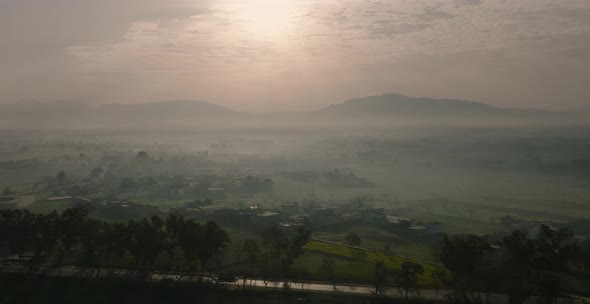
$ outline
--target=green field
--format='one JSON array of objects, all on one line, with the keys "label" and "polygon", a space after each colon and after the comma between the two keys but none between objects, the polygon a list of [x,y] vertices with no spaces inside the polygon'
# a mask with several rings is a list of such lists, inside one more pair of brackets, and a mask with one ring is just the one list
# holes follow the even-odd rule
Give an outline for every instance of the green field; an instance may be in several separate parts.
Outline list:
[{"label": "green field", "polygon": [[[305,255],[296,260],[295,266],[295,270],[312,274],[317,277],[327,280],[329,275],[322,270],[323,259],[328,257],[334,259],[334,275],[336,281],[346,283],[371,283],[374,279],[375,261],[382,261],[393,279],[399,270],[404,259],[387,255],[360,250],[338,245],[313,241],[304,246],[306,250]],[[423,275],[419,276],[418,281],[419,285],[426,288],[433,287],[432,272],[444,270],[444,268],[423,263],[417,262],[423,267],[425,271]]]},{"label": "green field", "polygon": [[51,212],[56,211],[60,213],[65,210],[74,206],[74,203],[69,199],[64,200],[54,201],[47,201],[37,202],[27,207],[26,209],[34,213],[41,213],[46,214]]}]

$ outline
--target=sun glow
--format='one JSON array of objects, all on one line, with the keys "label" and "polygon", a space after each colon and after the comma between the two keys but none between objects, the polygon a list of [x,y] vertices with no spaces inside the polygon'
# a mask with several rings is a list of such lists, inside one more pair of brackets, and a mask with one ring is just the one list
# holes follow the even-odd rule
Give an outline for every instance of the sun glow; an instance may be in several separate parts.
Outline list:
[{"label": "sun glow", "polygon": [[296,10],[296,0],[241,0],[235,8],[235,15],[238,20],[243,23],[244,29],[254,34],[272,34],[283,33],[290,25],[292,21],[292,17]]}]

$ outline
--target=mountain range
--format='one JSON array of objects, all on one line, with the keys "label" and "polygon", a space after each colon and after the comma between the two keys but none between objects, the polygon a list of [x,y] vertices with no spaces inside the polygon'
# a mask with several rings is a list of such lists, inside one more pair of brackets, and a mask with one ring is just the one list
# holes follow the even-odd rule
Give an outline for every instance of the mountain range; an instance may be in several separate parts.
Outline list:
[{"label": "mountain range", "polygon": [[239,124],[241,122],[296,123],[370,124],[418,124],[427,123],[432,124],[445,123],[460,124],[483,123],[512,123],[535,122],[540,123],[568,121],[577,121],[580,117],[568,114],[537,110],[527,110],[495,107],[484,103],[460,100],[411,97],[398,94],[387,94],[352,99],[314,111],[304,112],[289,112],[277,114],[255,114],[236,111],[204,101],[166,101],[138,104],[107,104],[94,107],[80,102],[64,101],[43,102],[27,101],[0,104],[0,126],[34,126],[71,127],[84,126],[93,127],[110,126],[167,125]]}]

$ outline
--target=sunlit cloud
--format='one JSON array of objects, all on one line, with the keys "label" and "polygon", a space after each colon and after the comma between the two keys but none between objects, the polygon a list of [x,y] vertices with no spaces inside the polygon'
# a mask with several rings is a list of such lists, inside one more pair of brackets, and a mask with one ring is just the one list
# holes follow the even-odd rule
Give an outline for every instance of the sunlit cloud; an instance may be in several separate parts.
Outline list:
[{"label": "sunlit cloud", "polygon": [[[272,107],[284,108],[315,107],[348,97],[375,92],[399,91],[410,94],[431,95],[473,99],[545,103],[546,107],[561,91],[582,89],[578,82],[554,83],[562,89],[542,93],[523,93],[508,82],[502,91],[489,84],[504,79],[506,75],[520,75],[529,86],[539,86],[541,91],[551,79],[550,71],[575,66],[571,71],[575,76],[589,60],[584,51],[590,47],[590,2],[581,0],[556,1],[544,0],[506,1],[447,0],[427,1],[393,0],[389,1],[281,0],[220,0],[192,2],[181,0],[167,2],[167,14],[159,14],[154,10],[128,22],[126,28],[109,39],[97,41],[72,40],[61,48],[68,61],[64,76],[73,78],[81,89],[105,85],[104,74],[111,80],[120,77],[121,82],[130,82],[127,89],[97,91],[114,93],[101,99],[127,100],[136,102],[170,96],[189,98],[209,98],[232,106],[261,108]],[[291,91],[295,92],[278,105],[274,96]],[[452,74],[440,80],[440,71]],[[456,66],[457,59],[470,60]],[[458,88],[451,80],[463,81]]]}]

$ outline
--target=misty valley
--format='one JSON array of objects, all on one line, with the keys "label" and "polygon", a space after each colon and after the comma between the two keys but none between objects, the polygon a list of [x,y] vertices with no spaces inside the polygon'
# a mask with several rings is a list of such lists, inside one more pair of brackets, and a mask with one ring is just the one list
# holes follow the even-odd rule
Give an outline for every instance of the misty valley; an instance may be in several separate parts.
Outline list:
[{"label": "misty valley", "polygon": [[590,304],[590,24],[590,0],[345,0],[0,0],[0,304],[72,303],[339,304]]},{"label": "misty valley", "polygon": [[[314,299],[321,301],[387,301],[398,298],[407,301],[537,301],[541,299],[565,300],[563,294],[584,292],[590,286],[588,256],[590,245],[590,130],[584,126],[526,124],[453,122],[449,112],[447,122],[411,124],[361,122],[365,117],[350,126],[343,123],[350,117],[339,110],[328,120],[300,113],[284,118],[237,119],[224,126],[225,117],[219,117],[216,122],[158,126],[156,120],[137,127],[124,126],[95,128],[60,126],[58,119],[42,129],[7,128],[0,132],[0,208],[1,254],[8,273],[32,272],[63,279],[54,285],[75,278],[95,278],[91,284],[106,284],[103,280],[170,282],[184,297],[192,298],[191,284],[207,295],[212,285],[228,292],[243,292],[256,301],[294,301]],[[414,113],[417,122],[431,114]],[[216,114],[200,110],[211,122]],[[356,106],[375,107],[363,99]],[[499,114],[483,114],[487,118],[500,119]],[[170,103],[168,117],[178,109]],[[522,269],[506,275],[516,265]],[[321,293],[335,294],[324,300]]]}]

